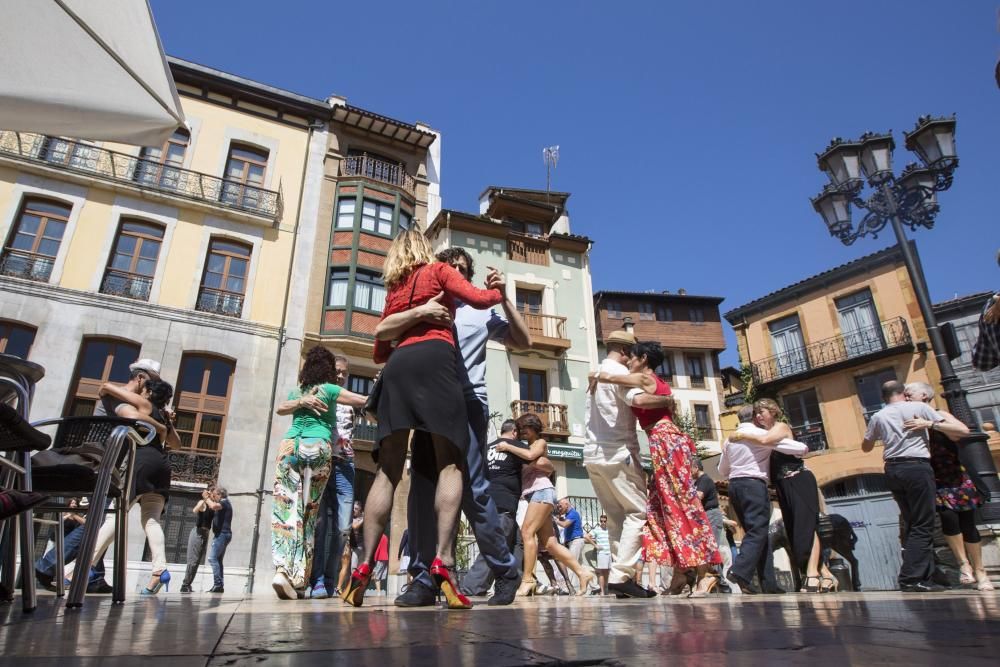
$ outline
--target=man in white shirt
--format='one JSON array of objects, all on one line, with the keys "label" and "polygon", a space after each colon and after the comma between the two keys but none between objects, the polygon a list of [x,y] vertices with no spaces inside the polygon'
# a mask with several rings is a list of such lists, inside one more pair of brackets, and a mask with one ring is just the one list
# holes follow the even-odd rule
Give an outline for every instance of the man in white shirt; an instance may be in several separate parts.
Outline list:
[{"label": "man in white shirt", "polygon": [[[636,427],[636,418],[630,407],[653,408],[667,407],[673,404],[672,397],[650,395],[639,389],[631,389],[608,383],[597,383],[592,392],[587,395],[586,411],[588,416],[584,463],[597,497],[608,518],[608,527],[611,543],[618,544],[617,559],[611,566],[608,589],[619,597],[646,598],[656,596],[654,592],[639,585],[636,569],[641,553],[643,527],[646,521],[647,494],[645,473],[642,469]],[[599,372],[611,375],[624,375],[629,373],[625,363],[636,340],[633,334],[623,331],[613,331],[606,340],[607,357],[599,365]]]},{"label": "man in white shirt", "polygon": [[809,450],[805,444],[786,439],[773,446],[756,445],[739,439],[739,433],[755,433],[762,434],[767,432],[752,423],[753,405],[743,405],[738,412],[739,426],[735,438],[724,443],[718,467],[720,474],[729,480],[729,498],[737,517],[745,532],[739,552],[726,578],[740,587],[741,592],[751,594],[759,592],[752,583],[754,572],[758,574],[764,593],[781,592],[775,576],[772,554],[769,543],[769,527],[771,512],[771,504],[768,490],[770,454],[774,450],[801,457]]}]

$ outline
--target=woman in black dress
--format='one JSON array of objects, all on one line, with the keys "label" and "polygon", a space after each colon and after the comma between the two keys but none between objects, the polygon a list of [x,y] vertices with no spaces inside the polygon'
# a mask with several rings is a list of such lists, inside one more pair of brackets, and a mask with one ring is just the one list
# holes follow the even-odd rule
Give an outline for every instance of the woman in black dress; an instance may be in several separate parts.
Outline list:
[{"label": "woman in black dress", "polygon": [[[821,575],[821,547],[817,531],[820,508],[818,487],[815,476],[804,464],[801,458],[772,450],[770,458],[770,480],[775,489],[791,551],[789,555],[792,567],[805,576],[801,590],[807,592],[823,592],[836,589],[836,580],[826,572]],[[784,415],[779,405],[771,399],[761,399],[754,402],[754,420],[756,425],[768,431],[765,435],[741,434],[742,438],[752,443],[773,445],[784,439],[794,439],[791,428],[783,421]]]},{"label": "woman in black dress", "polygon": [[[166,407],[173,394],[173,387],[165,381],[150,379],[145,381],[139,395],[122,386],[109,383],[102,384],[101,393],[121,402],[115,408],[116,416],[149,422],[158,427],[157,436],[147,445],[137,447],[129,508],[139,503],[141,511],[141,521],[151,553],[151,578],[141,595],[155,595],[163,585],[169,585],[170,574],[166,567],[165,539],[160,519],[169,496],[171,473],[164,441],[170,446],[180,446],[180,441]],[[114,538],[115,523],[112,515],[103,524],[98,535],[92,566],[97,563]],[[162,438],[158,429],[163,428],[166,435]]]}]

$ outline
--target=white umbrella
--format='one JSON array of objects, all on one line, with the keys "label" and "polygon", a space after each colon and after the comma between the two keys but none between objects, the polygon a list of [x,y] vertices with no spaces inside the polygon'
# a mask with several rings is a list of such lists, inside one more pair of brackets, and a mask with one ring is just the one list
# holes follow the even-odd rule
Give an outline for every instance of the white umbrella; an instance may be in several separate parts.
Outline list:
[{"label": "white umbrella", "polygon": [[85,139],[114,141],[143,146],[160,146],[185,119],[147,0],[5,0],[0,6],[0,129],[26,131]]}]

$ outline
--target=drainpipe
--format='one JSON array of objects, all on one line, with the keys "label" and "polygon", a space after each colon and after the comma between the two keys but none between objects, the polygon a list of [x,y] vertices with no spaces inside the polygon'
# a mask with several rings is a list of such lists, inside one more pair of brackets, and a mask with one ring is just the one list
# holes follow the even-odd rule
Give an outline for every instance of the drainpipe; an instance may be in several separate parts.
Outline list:
[{"label": "drainpipe", "polygon": [[264,485],[270,460],[267,455],[274,415],[274,407],[277,394],[282,352],[286,336],[287,311],[290,298],[291,282],[291,268],[294,264],[301,211],[306,183],[308,161],[311,148],[311,141],[316,128],[326,126],[310,124],[303,163],[302,176],[296,211],[289,268],[289,279],[286,283],[278,341],[268,412],[268,417],[265,431],[264,454],[262,458],[258,486],[256,491],[257,501],[252,539],[247,593],[252,595],[255,576],[260,528],[265,492]]}]

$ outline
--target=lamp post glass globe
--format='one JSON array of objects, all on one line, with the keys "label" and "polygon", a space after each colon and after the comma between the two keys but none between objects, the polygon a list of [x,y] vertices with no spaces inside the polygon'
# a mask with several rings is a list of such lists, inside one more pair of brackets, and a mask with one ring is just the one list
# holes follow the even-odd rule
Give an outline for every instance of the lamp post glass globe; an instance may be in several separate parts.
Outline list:
[{"label": "lamp post glass globe", "polygon": [[870,184],[874,187],[891,178],[892,174],[892,156],[895,145],[891,133],[880,135],[872,133],[867,133],[862,136],[861,153],[861,167]]},{"label": "lamp post glass globe", "polygon": [[818,165],[820,169],[826,172],[832,184],[839,189],[848,190],[859,190],[862,184],[860,169],[861,144],[853,142],[846,142],[836,137],[822,154],[817,154]]},{"label": "lamp post glass globe", "polygon": [[827,186],[821,194],[811,200],[814,208],[822,217],[832,236],[840,236],[851,231],[850,196],[834,186]]},{"label": "lamp post glass globe", "polygon": [[924,214],[936,212],[938,207],[936,197],[935,185],[937,180],[934,171],[912,163],[903,170],[898,181],[906,199],[905,204],[912,208],[915,213]]},{"label": "lamp post glass globe", "polygon": [[933,118],[929,116],[924,116],[919,119],[915,128],[911,133],[904,133],[906,148],[918,154],[924,165],[930,168],[944,168],[957,161],[957,154],[955,144],[955,135],[956,121],[954,117],[948,118]]}]

